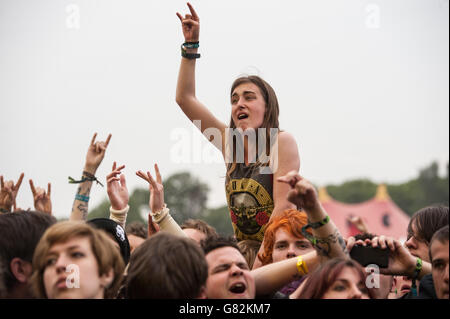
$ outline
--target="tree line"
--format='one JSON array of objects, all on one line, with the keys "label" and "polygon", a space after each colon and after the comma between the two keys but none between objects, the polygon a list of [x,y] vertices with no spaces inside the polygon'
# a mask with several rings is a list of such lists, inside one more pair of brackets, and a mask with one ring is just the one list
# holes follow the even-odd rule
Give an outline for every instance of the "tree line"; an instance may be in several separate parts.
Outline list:
[{"label": "tree line", "polygon": [[[170,213],[180,225],[188,218],[201,219],[216,228],[219,233],[226,235],[233,235],[230,216],[227,205],[216,208],[207,207],[209,186],[188,172],[180,172],[170,176],[163,181],[166,205],[170,208]],[[438,163],[433,161],[430,165],[420,170],[417,177],[406,182],[395,184],[386,184],[391,199],[404,211],[409,215],[428,205],[437,204],[448,206],[449,200],[449,164],[447,163],[446,177],[440,177],[438,172],[439,168]],[[354,179],[338,185],[330,185],[326,186],[329,195],[336,200],[347,203],[359,203],[370,199],[375,196],[376,190],[378,185],[368,179]],[[147,223],[149,192],[147,188],[138,188],[131,191],[129,203],[130,209],[128,213],[127,222],[138,221]],[[109,202],[106,198],[103,202],[90,211],[88,218],[109,217]]]}]

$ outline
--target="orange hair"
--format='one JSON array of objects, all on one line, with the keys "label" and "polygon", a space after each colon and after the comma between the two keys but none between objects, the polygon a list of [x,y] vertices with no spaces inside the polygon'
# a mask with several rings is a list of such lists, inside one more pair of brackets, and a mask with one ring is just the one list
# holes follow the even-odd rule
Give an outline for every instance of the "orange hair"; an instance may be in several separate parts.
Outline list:
[{"label": "orange hair", "polygon": [[[264,250],[262,254],[258,254],[258,258],[263,265],[269,264],[273,262],[272,255],[273,250],[275,242],[275,234],[278,229],[283,229],[291,235],[297,238],[302,239],[306,238],[302,234],[301,230],[308,222],[306,213],[293,209],[289,209],[284,211],[279,215],[271,219],[267,226],[265,231],[263,240]],[[308,232],[311,233],[311,232],[308,228]]]}]

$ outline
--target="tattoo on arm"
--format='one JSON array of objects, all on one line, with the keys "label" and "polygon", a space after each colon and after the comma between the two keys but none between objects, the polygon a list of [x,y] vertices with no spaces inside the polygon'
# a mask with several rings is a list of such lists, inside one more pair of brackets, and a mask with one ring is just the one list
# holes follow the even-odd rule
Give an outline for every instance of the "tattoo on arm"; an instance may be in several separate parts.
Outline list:
[{"label": "tattoo on arm", "polygon": [[87,219],[88,211],[88,203],[85,203],[84,202],[80,203],[77,207],[77,209],[82,213],[82,217],[84,221],[85,220]]},{"label": "tattoo on arm", "polygon": [[[88,202],[81,201],[77,199],[75,199],[73,204],[72,211],[72,216],[76,216],[81,215],[82,220],[86,220],[87,219],[88,211]],[[78,187],[76,195],[89,196],[91,188],[92,182],[93,181],[87,181],[83,183]],[[74,217],[77,219],[80,217]]]},{"label": "tattoo on arm", "polygon": [[335,229],[334,233],[329,235],[329,236],[323,238],[317,237],[317,243],[315,246],[317,253],[322,256],[327,256],[328,258],[331,248],[331,244],[335,244],[338,243],[343,252],[346,252],[346,246],[345,242],[338,229]]}]

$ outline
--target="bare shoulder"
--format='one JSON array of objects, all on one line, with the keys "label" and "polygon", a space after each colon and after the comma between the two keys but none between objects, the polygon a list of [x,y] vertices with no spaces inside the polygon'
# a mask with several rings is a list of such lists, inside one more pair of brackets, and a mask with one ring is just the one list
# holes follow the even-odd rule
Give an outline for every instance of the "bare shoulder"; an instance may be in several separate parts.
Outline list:
[{"label": "bare shoulder", "polygon": [[300,158],[296,139],[293,135],[287,132],[280,132],[278,135],[278,143],[279,163],[281,170],[283,174],[289,171],[294,170],[299,170],[300,166]]},{"label": "bare shoulder", "polygon": [[291,133],[284,131],[283,132],[279,132],[278,137],[278,143],[280,148],[288,150],[289,149],[298,150],[297,143],[295,138]]}]

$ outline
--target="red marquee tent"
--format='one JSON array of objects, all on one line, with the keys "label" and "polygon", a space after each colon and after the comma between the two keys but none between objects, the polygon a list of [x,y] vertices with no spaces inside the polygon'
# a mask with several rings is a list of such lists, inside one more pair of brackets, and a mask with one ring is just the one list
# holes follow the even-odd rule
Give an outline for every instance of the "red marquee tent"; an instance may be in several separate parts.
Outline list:
[{"label": "red marquee tent", "polygon": [[397,206],[391,199],[387,192],[386,185],[379,185],[375,197],[367,201],[356,204],[349,204],[337,201],[330,197],[324,188],[319,189],[319,199],[330,217],[336,225],[344,237],[352,236],[360,232],[347,220],[351,216],[357,216],[361,217],[368,227],[368,231],[373,234],[390,236],[401,240],[402,242],[406,240],[407,227],[410,219],[410,217]]}]

